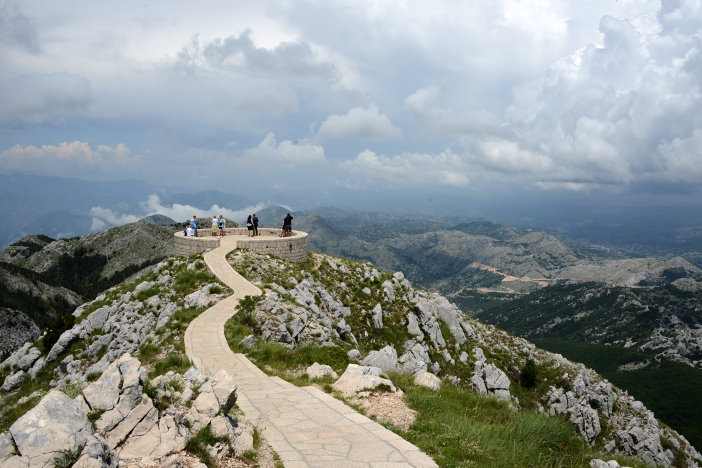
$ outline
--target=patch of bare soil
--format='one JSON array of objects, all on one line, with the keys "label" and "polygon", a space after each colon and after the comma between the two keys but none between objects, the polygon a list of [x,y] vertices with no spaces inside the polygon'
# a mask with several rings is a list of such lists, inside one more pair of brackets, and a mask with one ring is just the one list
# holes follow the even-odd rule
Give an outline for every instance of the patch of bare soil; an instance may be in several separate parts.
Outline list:
[{"label": "patch of bare soil", "polygon": [[399,392],[359,392],[356,396],[348,401],[363,408],[367,415],[375,416],[379,421],[388,423],[407,431],[414,422],[416,418],[416,412],[408,407],[405,401],[404,393]]}]

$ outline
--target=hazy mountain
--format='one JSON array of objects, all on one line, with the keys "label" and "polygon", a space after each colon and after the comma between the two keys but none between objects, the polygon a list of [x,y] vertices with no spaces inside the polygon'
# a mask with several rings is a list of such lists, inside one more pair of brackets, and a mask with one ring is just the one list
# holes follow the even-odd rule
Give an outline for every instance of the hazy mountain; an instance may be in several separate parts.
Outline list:
[{"label": "hazy mountain", "polygon": [[178,223],[176,221],[166,216],[159,214],[155,214],[143,218],[137,221],[141,223],[162,226],[171,226]]}]

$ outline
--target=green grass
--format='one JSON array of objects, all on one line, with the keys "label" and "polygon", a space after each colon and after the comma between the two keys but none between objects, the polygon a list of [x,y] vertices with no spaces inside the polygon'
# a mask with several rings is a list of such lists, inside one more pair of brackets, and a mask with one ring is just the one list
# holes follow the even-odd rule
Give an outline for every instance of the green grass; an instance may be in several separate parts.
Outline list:
[{"label": "green grass", "polygon": [[207,446],[211,446],[221,442],[229,443],[229,439],[226,437],[217,437],[213,435],[210,424],[200,430],[197,434],[186,443],[185,450],[197,456],[201,461],[209,467],[212,468],[216,467],[216,463],[209,454],[207,450]]},{"label": "green grass", "polygon": [[[416,422],[401,435],[430,455],[441,467],[474,466],[507,467],[578,467],[589,466],[589,459],[602,457],[573,432],[571,423],[560,417],[551,417],[531,411],[514,411],[504,402],[491,398],[480,397],[468,390],[445,383],[438,392],[413,385],[411,376],[393,374],[391,379],[405,391],[407,404],[418,412]],[[645,466],[628,459],[629,466]]]}]

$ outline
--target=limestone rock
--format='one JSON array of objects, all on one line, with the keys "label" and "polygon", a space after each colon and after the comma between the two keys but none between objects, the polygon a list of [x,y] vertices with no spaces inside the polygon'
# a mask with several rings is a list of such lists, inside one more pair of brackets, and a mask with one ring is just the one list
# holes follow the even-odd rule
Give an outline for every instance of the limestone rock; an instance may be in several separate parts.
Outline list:
[{"label": "limestone rock", "polygon": [[127,437],[144,435],[153,426],[158,422],[158,412],[154,406],[150,398],[145,398],[135,407],[114,427],[105,435],[108,446],[113,449],[125,441]]},{"label": "limestone rock", "polygon": [[235,404],[237,397],[236,393],[237,385],[234,381],[234,378],[224,370],[220,369],[213,379],[212,389],[222,412],[226,414]]},{"label": "limestone rock", "polygon": [[438,390],[441,386],[441,379],[435,375],[431,373],[427,372],[422,372],[424,373],[417,374],[414,379],[414,383],[418,385],[424,386],[430,388],[434,390]]},{"label": "limestone rock", "polygon": [[93,433],[92,425],[77,403],[58,390],[52,390],[33,408],[20,418],[11,426],[9,431],[21,457],[26,457],[32,466],[41,466],[50,465],[55,457],[65,450],[81,450],[87,444]]},{"label": "limestone rock", "polygon": [[406,374],[418,374],[426,371],[431,360],[425,348],[422,344],[418,343],[413,340],[408,340],[404,345],[405,352],[397,359],[396,370],[401,373]]},{"label": "limestone rock", "polygon": [[305,370],[310,379],[321,378],[326,376],[330,376],[335,379],[339,379],[337,373],[328,365],[321,365],[316,362]]},{"label": "limestone rock", "polygon": [[205,307],[209,305],[216,300],[216,297],[209,292],[213,286],[220,286],[216,283],[212,283],[205,286],[199,290],[192,293],[188,295],[184,298],[184,305],[186,308],[197,307]]},{"label": "limestone rock", "polygon": [[41,357],[41,352],[35,347],[31,347],[28,351],[23,357],[18,360],[17,367],[24,371],[28,371],[33,364]]},{"label": "limestone rock", "polygon": [[509,400],[511,397],[509,390],[510,383],[509,379],[505,373],[493,364],[486,364],[484,360],[479,360],[475,365],[474,372],[471,378],[471,383],[473,388],[476,393],[484,395],[492,395],[504,400]]},{"label": "limestone rock", "polygon": [[419,326],[417,317],[412,311],[407,314],[408,323],[407,327],[408,331],[411,335],[419,337],[419,335],[423,337],[423,333]]},{"label": "limestone rock", "polygon": [[379,350],[370,351],[366,357],[362,362],[365,366],[372,366],[380,368],[385,371],[395,371],[398,363],[397,353],[393,346],[388,345]]},{"label": "limestone rock", "polygon": [[242,339],[241,338],[240,344],[250,347],[253,347],[257,345],[258,341],[258,340],[255,335],[251,334],[249,335],[248,335]]},{"label": "limestone rock", "polygon": [[349,364],[344,373],[333,385],[333,389],[341,393],[345,396],[352,396],[360,391],[374,389],[383,384],[391,388],[392,391],[396,391],[394,384],[389,379],[381,377],[381,369],[377,367],[367,366],[361,366],[354,364]]},{"label": "limestone rock", "polygon": [[383,313],[382,308],[380,304],[377,304],[374,308],[372,312],[373,316],[372,317],[373,322],[373,326],[378,329],[383,328]]},{"label": "limestone rock", "polygon": [[47,356],[46,360],[50,362],[60,355],[75,339],[79,338],[82,329],[79,325],[71,328],[63,332],[60,336],[58,340],[52,347]]},{"label": "limestone rock", "polygon": [[15,455],[15,451],[13,442],[8,432],[0,433],[0,464],[5,460],[11,456]]},{"label": "limestone rock", "polygon": [[361,353],[356,349],[351,349],[353,350],[348,351],[347,355],[350,360],[359,361],[361,360]]},{"label": "limestone rock", "polygon": [[25,374],[25,371],[19,370],[14,373],[7,376],[4,381],[2,386],[2,390],[8,391],[18,387],[21,381]]}]

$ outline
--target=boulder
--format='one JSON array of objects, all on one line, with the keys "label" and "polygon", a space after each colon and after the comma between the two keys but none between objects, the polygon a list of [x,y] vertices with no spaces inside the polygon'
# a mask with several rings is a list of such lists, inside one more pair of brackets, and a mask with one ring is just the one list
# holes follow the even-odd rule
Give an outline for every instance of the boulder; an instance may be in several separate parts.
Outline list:
[{"label": "boulder", "polygon": [[18,368],[24,371],[28,371],[33,365],[41,356],[41,352],[35,347],[31,347],[28,351],[17,363]]},{"label": "boulder", "polygon": [[334,390],[339,392],[348,397],[355,395],[358,392],[365,390],[372,390],[382,385],[388,386],[392,391],[396,391],[394,384],[389,379],[381,377],[381,369],[377,367],[367,366],[361,366],[354,364],[349,364],[344,373],[332,386]]},{"label": "boulder", "polygon": [[237,385],[234,381],[233,377],[221,368],[215,376],[213,380],[212,389],[222,412],[225,414],[233,407],[236,401],[237,397],[236,393]]},{"label": "boulder", "polygon": [[356,349],[351,349],[353,350],[348,351],[347,355],[350,360],[359,361],[361,360],[361,355],[360,351]]},{"label": "boulder", "polygon": [[46,358],[47,362],[53,361],[57,357],[76,339],[80,336],[82,329],[80,324],[72,327],[72,328],[65,331],[61,334],[57,342],[53,345]]},{"label": "boulder", "polygon": [[438,390],[441,386],[441,379],[435,375],[431,373],[427,372],[423,372],[416,375],[414,379],[415,384],[430,388],[434,390]]},{"label": "boulder", "polygon": [[18,456],[28,459],[31,466],[46,466],[52,464],[54,458],[60,456],[63,451],[70,450],[81,452],[94,445],[102,445],[101,441],[93,436],[92,425],[85,414],[77,403],[58,390],[51,390],[37,405],[20,418],[11,426],[9,431],[18,451]]},{"label": "boulder", "polygon": [[19,370],[14,373],[7,376],[4,381],[2,387],[1,385],[2,390],[7,391],[11,390],[19,386],[26,372]]},{"label": "boulder", "polygon": [[330,376],[335,379],[339,379],[337,373],[328,365],[321,365],[316,362],[305,370],[310,379],[321,378],[326,376]]},{"label": "boulder", "polygon": [[370,351],[367,356],[363,359],[362,364],[366,366],[371,366],[378,367],[385,371],[395,371],[398,363],[397,352],[390,344],[379,350]]}]

